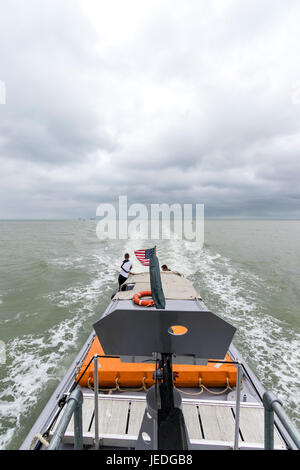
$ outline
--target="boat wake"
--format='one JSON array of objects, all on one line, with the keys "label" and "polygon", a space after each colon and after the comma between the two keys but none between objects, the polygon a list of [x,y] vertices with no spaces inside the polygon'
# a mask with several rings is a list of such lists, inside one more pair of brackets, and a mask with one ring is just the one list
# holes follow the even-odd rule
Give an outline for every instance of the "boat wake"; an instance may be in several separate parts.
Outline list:
[{"label": "boat wake", "polygon": [[193,242],[173,239],[160,246],[158,253],[161,262],[168,264],[172,269],[177,270],[187,277],[193,284],[202,297],[207,307],[237,328],[234,343],[240,352],[267,390],[272,390],[283,402],[287,411],[294,422],[299,422],[299,416],[296,410],[299,405],[299,385],[298,381],[300,357],[300,334],[295,329],[291,329],[288,323],[273,316],[269,308],[269,301],[275,293],[275,287],[269,285],[267,281],[247,269],[234,265],[233,261],[205,246],[201,249]]}]

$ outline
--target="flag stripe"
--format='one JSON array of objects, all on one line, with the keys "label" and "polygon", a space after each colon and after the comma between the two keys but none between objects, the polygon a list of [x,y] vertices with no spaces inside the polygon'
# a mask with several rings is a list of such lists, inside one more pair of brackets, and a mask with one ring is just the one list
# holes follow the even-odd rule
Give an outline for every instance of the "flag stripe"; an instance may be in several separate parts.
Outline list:
[{"label": "flag stripe", "polygon": [[134,252],[136,256],[136,258],[140,261],[142,265],[146,266],[150,266],[150,255],[153,249],[148,249],[146,250],[137,250]]}]

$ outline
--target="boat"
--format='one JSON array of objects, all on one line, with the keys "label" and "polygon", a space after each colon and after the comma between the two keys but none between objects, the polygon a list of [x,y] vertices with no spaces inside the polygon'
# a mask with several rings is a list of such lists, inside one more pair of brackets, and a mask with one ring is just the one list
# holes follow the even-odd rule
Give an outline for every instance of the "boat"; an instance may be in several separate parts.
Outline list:
[{"label": "boat", "polygon": [[165,309],[159,309],[149,301],[149,306],[140,305],[139,299],[147,300],[153,289],[150,271],[129,276],[121,289],[116,291],[105,311],[99,313],[99,319],[93,326],[91,333],[64,377],[42,411],[20,448],[22,450],[88,450],[97,449],[111,451],[127,450],[133,452],[143,450],[189,452],[203,450],[299,450],[299,433],[285,413],[283,405],[271,391],[267,392],[232,342],[236,329],[222,317],[209,310],[201,296],[195,289],[191,282],[177,271],[160,272],[161,284],[165,299]]}]

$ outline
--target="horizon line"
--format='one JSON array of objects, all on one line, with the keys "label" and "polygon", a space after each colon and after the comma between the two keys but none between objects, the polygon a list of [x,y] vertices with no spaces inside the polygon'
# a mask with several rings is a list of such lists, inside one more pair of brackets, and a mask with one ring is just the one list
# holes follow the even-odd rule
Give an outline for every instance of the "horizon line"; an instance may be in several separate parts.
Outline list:
[{"label": "horizon line", "polygon": [[[98,217],[66,217],[62,218],[0,218],[0,222],[12,222],[41,221],[95,221],[102,220]],[[293,217],[257,216],[224,216],[220,217],[216,216],[206,216],[203,220],[300,220],[300,217]],[[194,216],[192,219],[193,220],[197,219]]]}]

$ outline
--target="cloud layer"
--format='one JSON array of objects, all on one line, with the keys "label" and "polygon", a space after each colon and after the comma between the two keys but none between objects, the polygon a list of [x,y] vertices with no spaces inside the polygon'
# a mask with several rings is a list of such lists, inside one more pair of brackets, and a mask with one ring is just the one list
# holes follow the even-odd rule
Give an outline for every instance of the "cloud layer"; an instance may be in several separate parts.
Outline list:
[{"label": "cloud layer", "polygon": [[0,22],[2,37],[0,44],[1,69],[0,78],[6,84],[6,105],[0,105],[0,161],[1,167],[0,218],[37,218],[94,216],[99,203],[117,201],[119,195],[127,195],[129,202],[203,203],[209,216],[300,217],[299,199],[300,161],[299,157],[300,81],[300,37],[299,28],[300,6],[296,0],[283,1],[224,0],[183,2],[176,0],[144,2],[132,1],[67,0],[63,1],[13,0],[2,7]]}]

